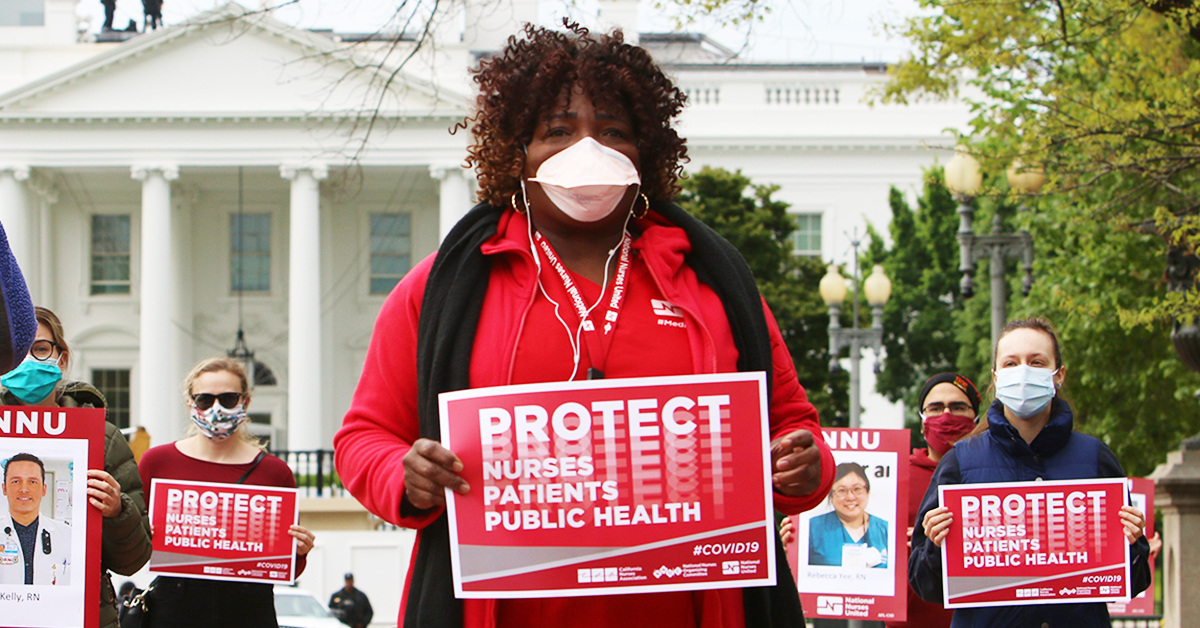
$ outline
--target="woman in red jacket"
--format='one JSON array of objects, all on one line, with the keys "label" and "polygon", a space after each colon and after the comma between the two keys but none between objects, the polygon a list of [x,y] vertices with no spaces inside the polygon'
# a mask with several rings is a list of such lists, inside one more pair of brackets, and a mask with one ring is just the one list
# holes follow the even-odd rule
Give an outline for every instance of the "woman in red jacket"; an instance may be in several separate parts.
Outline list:
[{"label": "woman in red jacket", "polygon": [[439,444],[437,393],[467,388],[605,377],[612,378],[763,370],[769,373],[774,505],[784,512],[799,512],[821,501],[831,484],[834,465],[774,319],[763,304],[744,261],[732,246],[668,201],[676,194],[686,146],[671,125],[685,100],[643,50],[623,43],[620,33],[596,37],[579,28],[567,33],[529,27],[502,52],[481,62],[475,77],[481,91],[469,126],[475,138],[468,160],[476,167],[482,202],[457,224],[436,255],[421,262],[398,286],[381,309],[353,403],[335,440],[337,469],[346,488],[380,518],[421,531],[408,577],[400,621],[406,626],[571,626],[738,627],[770,621],[800,621],[798,599],[785,572],[772,592],[733,589],[590,597],[456,601],[450,583],[444,488],[468,494],[459,457]]}]

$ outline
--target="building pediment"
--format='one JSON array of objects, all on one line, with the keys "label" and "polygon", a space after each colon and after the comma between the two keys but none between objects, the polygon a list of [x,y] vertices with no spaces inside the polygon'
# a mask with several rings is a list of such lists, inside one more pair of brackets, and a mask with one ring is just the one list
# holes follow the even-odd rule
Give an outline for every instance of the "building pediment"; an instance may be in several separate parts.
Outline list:
[{"label": "building pediment", "polygon": [[467,97],[451,88],[419,78],[364,51],[284,24],[231,2],[182,24],[137,37],[96,56],[0,96],[0,118],[173,118],[271,118],[356,117],[376,110],[384,118],[462,116],[468,105]]}]

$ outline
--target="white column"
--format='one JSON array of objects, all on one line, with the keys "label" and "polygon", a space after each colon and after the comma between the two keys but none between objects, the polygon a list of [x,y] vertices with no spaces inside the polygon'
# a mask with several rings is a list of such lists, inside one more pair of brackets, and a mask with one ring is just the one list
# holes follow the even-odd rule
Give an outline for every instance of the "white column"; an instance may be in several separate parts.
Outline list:
[{"label": "white column", "polygon": [[0,222],[3,226],[12,251],[23,273],[28,273],[38,268],[31,256],[31,252],[35,250],[34,239],[36,235],[32,230],[32,218],[25,191],[25,182],[30,178],[30,168],[21,166],[0,166]]},{"label": "white column", "polygon": [[170,182],[178,178],[178,167],[161,166],[134,166],[131,177],[142,182],[140,289],[139,378],[139,410],[138,423],[148,431],[154,444],[170,443],[182,434],[184,426],[178,418],[179,394],[182,378],[178,368],[178,351],[172,316],[176,312],[172,246],[173,241],[171,191]]},{"label": "white column", "polygon": [[430,169],[431,176],[440,182],[439,201],[439,242],[443,240],[456,223],[466,214],[473,205],[470,200],[470,190],[464,169],[460,166],[432,165]]},{"label": "white column", "polygon": [[291,181],[290,212],[288,304],[288,449],[294,451],[321,449],[323,443],[322,414],[323,406],[321,318],[320,193],[319,184],[328,174],[326,167],[310,165],[298,166],[283,165],[280,174]]},{"label": "white column", "polygon": [[[173,303],[172,320],[179,323],[173,327],[176,350],[175,362],[180,383],[198,360],[223,353],[206,346],[198,356],[192,337],[182,330],[194,328],[195,315],[193,301],[196,261],[193,256],[192,237],[195,228],[192,221],[193,209],[199,201],[199,189],[194,185],[177,183],[172,185],[172,268]],[[185,428],[189,424],[187,418],[181,416]],[[216,223],[220,225],[229,223]]]},{"label": "white column", "polygon": [[53,206],[59,201],[59,192],[52,180],[46,177],[33,177],[26,185],[28,214],[34,218],[35,226],[30,230],[37,250],[30,250],[31,256],[34,260],[33,267],[25,271],[25,278],[35,304],[55,310],[57,306],[54,289],[56,261],[55,255],[58,250],[54,245],[53,214]]}]

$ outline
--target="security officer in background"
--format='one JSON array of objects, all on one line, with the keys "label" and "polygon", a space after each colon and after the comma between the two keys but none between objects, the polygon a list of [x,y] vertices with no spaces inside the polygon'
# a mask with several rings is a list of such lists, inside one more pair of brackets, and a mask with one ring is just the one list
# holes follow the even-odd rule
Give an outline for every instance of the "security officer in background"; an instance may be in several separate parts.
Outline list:
[{"label": "security officer in background", "polygon": [[329,604],[330,610],[344,623],[353,628],[366,628],[371,622],[373,615],[373,611],[367,596],[361,591],[354,587],[354,577],[352,573],[345,573],[345,587],[337,591],[332,595]]},{"label": "security officer in background", "polygon": [[40,515],[40,504],[47,493],[44,465],[40,459],[28,453],[18,453],[5,463],[3,493],[7,500],[8,514],[0,517],[0,584],[68,585],[71,551],[71,528],[63,523]]}]

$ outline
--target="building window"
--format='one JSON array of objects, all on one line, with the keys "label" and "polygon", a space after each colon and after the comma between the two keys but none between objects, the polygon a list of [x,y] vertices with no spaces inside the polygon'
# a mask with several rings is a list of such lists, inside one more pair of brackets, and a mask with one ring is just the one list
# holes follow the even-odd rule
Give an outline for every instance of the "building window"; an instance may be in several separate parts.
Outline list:
[{"label": "building window", "polygon": [[822,214],[795,214],[796,229],[792,234],[794,255],[817,257],[821,257],[821,230]]},{"label": "building window", "polygon": [[370,268],[369,289],[371,295],[385,295],[389,293],[410,268],[411,232],[411,218],[408,214],[394,213],[370,214]]},{"label": "building window", "polygon": [[130,386],[130,369],[93,369],[92,374],[92,383],[104,396],[107,402],[107,420],[122,429],[130,426],[131,391]]},{"label": "building window", "polygon": [[242,292],[270,292],[270,214],[241,214],[230,215],[231,253],[231,291],[235,293]]},{"label": "building window", "polygon": [[2,0],[0,4],[0,27],[13,27],[44,26],[45,18],[45,0]]},{"label": "building window", "polygon": [[130,216],[126,214],[98,214],[92,216],[91,294],[130,294],[130,279],[131,257],[130,249],[131,235]]}]

